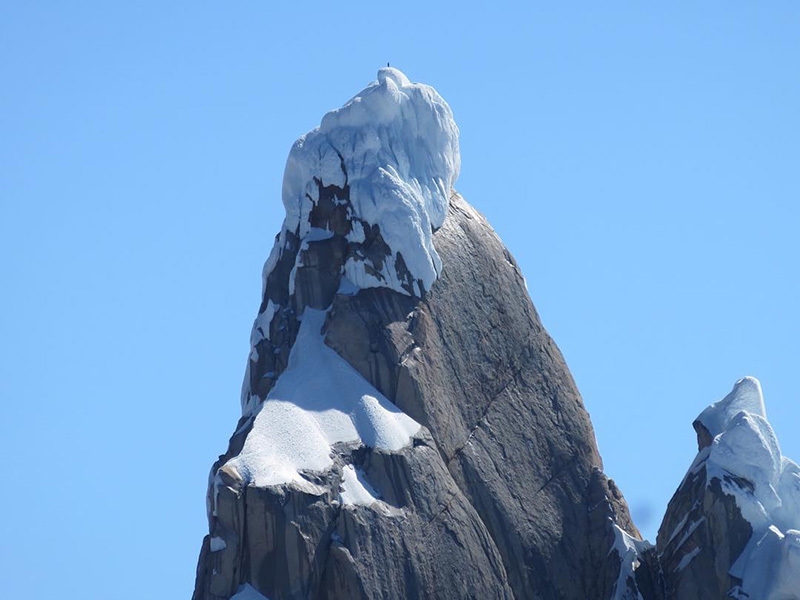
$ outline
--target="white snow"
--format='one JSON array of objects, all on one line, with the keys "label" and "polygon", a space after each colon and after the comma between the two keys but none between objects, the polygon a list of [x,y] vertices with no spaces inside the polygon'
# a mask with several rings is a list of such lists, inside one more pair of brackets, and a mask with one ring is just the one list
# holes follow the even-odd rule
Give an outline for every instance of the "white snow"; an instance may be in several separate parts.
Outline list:
[{"label": "white snow", "polygon": [[696,502],[695,505],[690,509],[673,529],[670,535],[666,544],[668,546],[676,536],[682,529],[688,520],[691,511],[697,504]]},{"label": "white snow", "polygon": [[749,595],[743,597],[765,600],[792,600],[800,597],[800,531],[790,529],[784,533],[774,526],[762,532],[753,535],[742,555],[731,570],[731,574],[742,579],[741,590]]},{"label": "white snow", "polygon": [[681,571],[689,565],[694,558],[698,555],[700,551],[700,547],[697,547],[692,550],[683,556],[679,562],[676,568],[677,571]]},{"label": "white snow", "polygon": [[278,307],[270,300],[269,300],[264,311],[257,316],[254,322],[250,342],[253,347],[264,339],[269,339],[270,335],[269,326]]},{"label": "white snow", "polygon": [[345,276],[343,276],[340,281],[340,285],[337,291],[338,294],[345,295],[355,295],[360,289],[351,281]]},{"label": "white snow", "polygon": [[790,530],[785,532],[776,554],[773,573],[770,579],[771,585],[766,595],[767,600],[772,600],[796,598],[800,595],[800,530]]},{"label": "white snow", "polygon": [[[649,542],[635,539],[614,523],[613,525],[615,537],[614,543],[612,547],[609,551],[609,555],[613,550],[617,550],[621,562],[619,575],[612,591],[612,595],[610,600],[622,600],[628,598],[626,580],[629,578],[635,578],[634,572],[640,561],[639,558],[640,554],[653,546]],[[639,592],[636,599],[641,600],[642,596]]]},{"label": "white snow", "polygon": [[341,442],[395,451],[408,445],[421,426],[397,408],[334,351],[325,345],[321,332],[326,312],[306,308],[296,341],[289,356],[288,365],[259,409],[241,453],[229,462],[248,481],[260,487],[290,482],[308,485],[300,474],[300,470],[323,471],[331,465],[331,445]]},{"label": "white snow", "polygon": [[343,476],[341,485],[340,498],[341,503],[347,505],[370,505],[377,500],[378,495],[366,479],[363,473],[352,465],[346,465],[343,469]]},{"label": "white snow", "polygon": [[[718,479],[724,492],[733,496],[743,516],[752,525],[753,533],[747,546],[730,570],[731,574],[743,580],[738,592],[743,597],[771,600],[800,598],[800,532],[795,530],[800,527],[800,467],[781,454],[779,443],[767,419],[760,383],[751,376],[737,381],[729,395],[702,412],[698,419],[714,437],[706,460],[707,480]],[[746,480],[747,485],[740,485],[737,480]]]},{"label": "white snow", "polygon": [[248,583],[242,585],[237,589],[237,593],[230,598],[230,600],[270,600],[260,593]]},{"label": "white snow", "polygon": [[250,383],[250,361],[258,361],[258,353],[256,346],[262,339],[269,339],[270,335],[270,331],[269,327],[275,313],[279,307],[269,300],[264,311],[257,316],[252,327],[250,339],[250,355],[247,364],[241,392],[241,400],[242,414],[247,415],[252,414],[257,408],[259,401],[258,396],[251,396]]},{"label": "white snow", "polygon": [[304,241],[307,245],[308,242],[315,242],[324,240],[329,239],[334,235],[332,231],[315,227],[311,227],[307,235],[305,236]]},{"label": "white snow", "polygon": [[[325,185],[349,186],[352,215],[380,228],[381,235],[393,253],[379,269],[383,279],[369,275],[361,260],[347,266],[347,277],[359,287],[389,287],[406,294],[397,277],[395,262],[398,251],[414,279],[420,279],[428,290],[441,271],[441,261],[433,246],[432,231],[443,224],[451,191],[460,169],[459,133],[449,106],[433,88],[422,84],[411,83],[403,73],[393,68],[381,68],[376,79],[341,108],[324,115],[320,126],[298,139],[289,153],[283,180],[283,201],[286,212],[284,231],[298,232],[301,240],[321,239],[322,234],[311,229],[308,218],[319,192],[315,177]],[[364,240],[363,228],[357,226],[348,237],[353,241]],[[277,261],[274,251],[264,268],[267,276]],[[275,244],[279,249],[286,242],[283,234]]]},{"label": "white snow", "polygon": [[[366,446],[394,450],[398,450],[408,444],[410,439],[419,429],[419,425],[384,398],[380,400],[374,395],[366,393],[356,399],[350,410],[350,416],[361,439]],[[391,406],[395,410],[387,410],[387,403]],[[381,395],[376,389],[372,388],[375,393]]]},{"label": "white snow", "polygon": [[683,535],[680,539],[675,545],[675,549],[681,548],[683,545],[700,525],[706,521],[705,517],[702,517],[696,521],[693,521],[685,531]]},{"label": "white snow", "polygon": [[706,428],[713,438],[723,432],[734,417],[741,412],[757,415],[766,419],[766,412],[760,383],[755,377],[747,376],[736,382],[732,391],[721,400],[706,408],[697,418]]},{"label": "white snow", "polygon": [[[730,394],[704,411],[699,418],[711,433],[717,432],[710,447],[706,464],[708,480],[715,478],[719,479],[725,492],[734,496],[743,515],[757,532],[765,530],[775,521],[772,515],[783,503],[777,492],[784,464],[779,445],[771,426],[766,419],[763,399],[759,382],[750,376],[738,381]],[[752,493],[731,481],[732,477],[744,479],[752,485]]]},{"label": "white snow", "polygon": [[777,486],[777,493],[781,500],[781,506],[772,511],[773,518],[777,527],[783,531],[791,530],[800,530],[800,466],[783,456],[782,465],[782,471]]},{"label": "white snow", "polygon": [[212,536],[210,540],[210,552],[217,552],[227,548],[227,543],[221,538],[216,536]]},{"label": "white snow", "polygon": [[363,243],[366,239],[366,233],[364,227],[362,223],[358,221],[354,221],[350,232],[347,236],[348,241],[356,243]]}]

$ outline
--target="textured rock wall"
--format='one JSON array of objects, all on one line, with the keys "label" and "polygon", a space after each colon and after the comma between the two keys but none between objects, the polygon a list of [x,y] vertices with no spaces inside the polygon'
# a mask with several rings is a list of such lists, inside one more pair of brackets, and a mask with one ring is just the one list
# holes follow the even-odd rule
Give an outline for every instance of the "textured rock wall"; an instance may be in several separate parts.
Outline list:
[{"label": "textured rock wall", "polygon": [[[511,587],[518,597],[575,598],[595,594],[607,570],[595,561],[604,561],[609,549],[607,539],[595,557],[590,552],[589,494],[593,471],[602,467],[588,416],[558,348],[541,326],[516,263],[483,217],[457,196],[452,197],[450,215],[433,239],[445,268],[426,298],[418,302],[390,300],[386,291],[366,290],[354,298],[336,297],[330,317],[327,342],[404,411],[430,430],[443,461],[486,525],[501,552]],[[621,496],[614,499],[617,509],[596,520],[602,530],[616,514],[624,527],[637,536]],[[370,340],[371,349],[357,340]]]},{"label": "textured rock wall", "polygon": [[745,547],[752,533],[752,528],[742,516],[733,496],[724,493],[718,480],[713,480],[709,486],[702,457],[687,475],[670,502],[658,534],[656,546],[666,581],[667,594],[669,598],[682,598],[712,599],[728,597],[728,592],[740,582],[727,573]]}]

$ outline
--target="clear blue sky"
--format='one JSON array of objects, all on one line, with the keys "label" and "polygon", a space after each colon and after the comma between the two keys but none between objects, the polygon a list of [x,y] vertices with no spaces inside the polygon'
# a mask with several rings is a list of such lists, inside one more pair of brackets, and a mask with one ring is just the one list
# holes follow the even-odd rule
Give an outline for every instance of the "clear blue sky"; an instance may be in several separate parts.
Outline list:
[{"label": "clear blue sky", "polygon": [[290,143],[373,79],[388,60],[414,80],[434,85],[449,102],[461,127],[463,168],[457,188],[491,221],[520,263],[541,318],[564,352],[591,414],[608,473],[618,481],[645,533],[652,538],[664,508],[695,453],[691,420],[746,373],[760,377],[784,454],[800,460],[798,391],[800,214],[800,6],[797,2],[611,3],[474,3],[403,3],[37,2],[2,2],[0,50],[0,424],[3,597],[33,599],[188,599],[205,522],[206,475],[236,425],[250,327],[259,303],[260,270],[283,218],[279,189]]}]

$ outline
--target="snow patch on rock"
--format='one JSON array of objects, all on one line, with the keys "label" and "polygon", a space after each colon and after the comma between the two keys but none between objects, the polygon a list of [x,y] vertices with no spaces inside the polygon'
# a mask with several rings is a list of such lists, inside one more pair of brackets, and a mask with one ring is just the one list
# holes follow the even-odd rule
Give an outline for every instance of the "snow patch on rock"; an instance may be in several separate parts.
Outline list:
[{"label": "snow patch on rock", "polygon": [[351,411],[350,415],[362,441],[366,446],[394,450],[398,450],[407,445],[410,436],[414,434],[419,429],[419,425],[414,422],[415,427],[410,427],[409,417],[397,409],[393,411],[386,410],[385,402],[370,394],[363,394],[355,403]]},{"label": "snow patch on rock", "polygon": [[[614,543],[609,552],[616,550],[621,561],[619,574],[612,591],[611,600],[643,600],[636,586],[628,587],[628,579],[635,581],[635,571],[640,562],[640,555],[652,546],[648,541],[634,539],[614,522]],[[631,599],[631,589],[637,589],[635,599]]]},{"label": "snow patch on rock", "polygon": [[322,472],[332,465],[331,446],[337,443],[362,445],[396,452],[409,444],[421,426],[401,411],[368,382],[348,363],[325,344],[321,331],[325,321],[326,311],[306,309],[295,343],[289,356],[288,365],[258,410],[251,430],[240,453],[225,464],[236,468],[245,481],[260,487],[291,482],[307,485],[300,471]]},{"label": "snow patch on rock", "polygon": [[[683,530],[683,535],[674,546],[675,549],[681,548],[692,535],[697,528],[705,522],[705,517],[701,517],[701,518],[689,524],[689,526]],[[670,544],[674,538],[681,529],[676,527],[668,544]],[[687,518],[681,521],[681,528],[685,525],[688,518],[688,513]]]},{"label": "snow patch on rock", "polygon": [[237,593],[232,596],[229,600],[269,600],[268,598],[259,592],[249,584],[246,583],[238,587]]},{"label": "snow patch on rock", "polygon": [[679,562],[676,568],[677,571],[680,571],[686,568],[691,562],[700,552],[700,547],[697,547],[692,550],[683,556]]},{"label": "snow patch on rock", "polygon": [[217,552],[223,550],[227,548],[227,543],[221,538],[216,536],[210,537],[210,552]]},{"label": "snow patch on rock", "polygon": [[370,505],[378,499],[378,494],[372,487],[366,479],[364,474],[352,465],[346,465],[343,469],[343,474],[340,492],[340,500],[343,505]]}]

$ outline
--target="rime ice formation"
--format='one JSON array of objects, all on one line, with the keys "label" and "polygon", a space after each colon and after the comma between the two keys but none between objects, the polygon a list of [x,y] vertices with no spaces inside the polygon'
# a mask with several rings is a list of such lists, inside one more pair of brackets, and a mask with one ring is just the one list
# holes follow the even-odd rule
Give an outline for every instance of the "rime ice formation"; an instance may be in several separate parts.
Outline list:
[{"label": "rime ice formation", "polygon": [[649,542],[635,538],[616,524],[613,526],[614,536],[614,544],[611,551],[616,551],[621,560],[619,573],[612,589],[610,600],[641,600],[642,596],[635,583],[635,572],[640,567],[642,555],[653,547]]},{"label": "rime ice formation", "polygon": [[[781,475],[783,458],[775,435],[767,419],[760,384],[755,378],[746,377],[736,382],[731,392],[722,400],[707,408],[695,421],[695,428],[703,434],[707,431],[712,442],[701,450],[701,460],[705,460],[707,478],[723,480],[723,489],[734,495],[741,510],[751,524],[767,525],[773,520],[767,515],[782,505],[776,490]],[[741,478],[752,484],[752,489],[743,495],[737,484],[728,485],[725,475]]]},{"label": "rime ice formation", "polygon": [[699,452],[678,491],[670,503],[659,537],[658,547],[665,570],[668,591],[679,599],[693,592],[698,598],[727,597],[769,600],[800,598],[800,559],[797,530],[800,526],[800,467],[781,454],[779,443],[767,418],[761,387],[754,377],[745,377],[737,382],[729,394],[703,411],[693,424],[697,432]]},{"label": "rime ice formation", "polygon": [[[441,262],[432,242],[432,231],[442,226],[446,214],[450,192],[460,170],[458,131],[450,107],[433,88],[410,82],[399,70],[387,67],[379,70],[378,79],[342,107],[325,115],[319,127],[299,139],[291,150],[284,173],[283,200],[286,211],[284,230],[295,233],[301,241],[334,234],[330,230],[314,228],[308,216],[320,198],[320,189],[331,186],[349,190],[347,219],[352,223],[346,239],[356,243],[364,242],[370,227],[378,226],[387,251],[378,257],[354,254],[344,264],[346,278],[358,288],[388,287],[402,293],[420,295],[433,284],[441,269]],[[343,197],[334,201],[345,202]]]},{"label": "rime ice formation", "polygon": [[[753,532],[747,546],[730,570],[731,574],[742,580],[741,591],[750,595],[744,597],[769,599],[800,597],[800,547],[798,540],[800,525],[800,467],[781,453],[778,441],[767,419],[760,384],[755,378],[747,377],[738,381],[728,396],[702,413],[697,420],[711,432],[717,432],[708,451],[706,475],[709,482],[715,478],[722,482],[722,491],[734,497],[743,517],[749,524]],[[786,590],[793,590],[794,596],[786,595]]]},{"label": "rime ice formation", "polygon": [[740,413],[745,413],[766,419],[766,411],[759,381],[753,377],[745,377],[736,382],[732,391],[721,400],[706,408],[697,418],[695,428],[701,425],[708,433],[712,439],[724,431],[732,420]]}]

